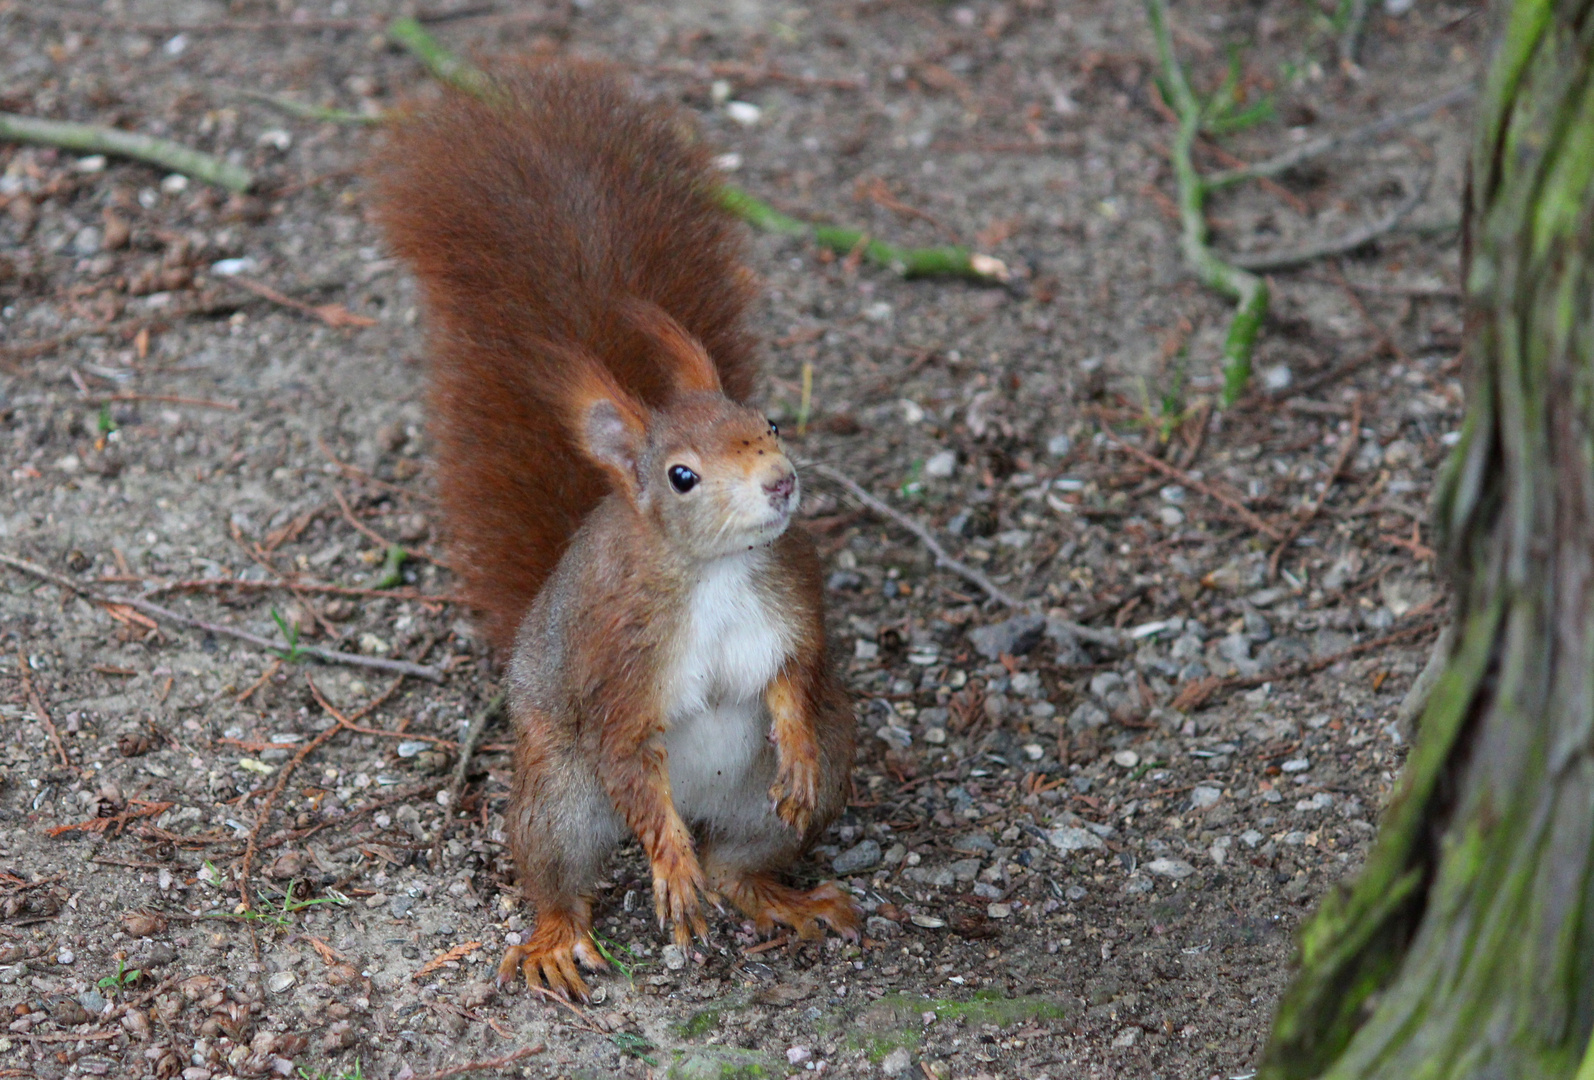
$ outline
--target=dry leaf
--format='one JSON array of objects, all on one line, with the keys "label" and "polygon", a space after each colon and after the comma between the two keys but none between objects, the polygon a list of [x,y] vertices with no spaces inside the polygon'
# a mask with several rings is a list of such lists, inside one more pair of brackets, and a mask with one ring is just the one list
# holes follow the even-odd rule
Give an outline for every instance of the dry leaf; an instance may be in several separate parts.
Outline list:
[{"label": "dry leaf", "polygon": [[482,947],[482,941],[469,941],[456,946],[436,956],[425,964],[412,975],[412,980],[419,980],[443,967],[447,963],[459,961],[472,952]]},{"label": "dry leaf", "polygon": [[137,625],[146,629],[154,630],[158,628],[154,620],[126,604],[114,603],[103,603],[103,608],[117,621],[130,625]]},{"label": "dry leaf", "polygon": [[303,935],[306,939],[325,962],[330,965],[346,960],[346,956],[322,939],[309,935]]},{"label": "dry leaf", "polygon": [[316,306],[311,309],[312,313],[327,325],[337,328],[352,327],[369,327],[377,325],[377,319],[350,312],[345,306],[336,303]]}]

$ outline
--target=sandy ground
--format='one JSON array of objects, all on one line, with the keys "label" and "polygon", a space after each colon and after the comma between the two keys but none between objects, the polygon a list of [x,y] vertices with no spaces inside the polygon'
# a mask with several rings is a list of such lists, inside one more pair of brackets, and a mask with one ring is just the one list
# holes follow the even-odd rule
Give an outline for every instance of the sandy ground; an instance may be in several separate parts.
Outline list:
[{"label": "sandy ground", "polygon": [[[490,727],[457,802],[447,792],[461,728],[493,694],[497,676],[451,592],[427,477],[421,333],[411,284],[367,221],[357,169],[374,129],[288,117],[241,90],[372,114],[430,87],[417,62],[383,42],[384,3],[151,2],[0,5],[0,100],[7,111],[115,125],[174,138],[256,169],[262,184],[242,198],[135,163],[0,146],[0,551],[107,597],[143,597],[221,631],[187,629],[8,568],[0,576],[0,1063],[0,1075],[405,1077],[540,1049],[499,1068],[529,1076],[1231,1077],[1252,1070],[1288,972],[1292,934],[1320,895],[1360,862],[1403,755],[1395,712],[1446,610],[1433,571],[1424,499],[1460,414],[1457,220],[1469,115],[1463,106],[1212,200],[1214,243],[1224,251],[1285,249],[1340,234],[1394,207],[1431,171],[1429,196],[1402,228],[1352,255],[1277,274],[1253,394],[1228,412],[1210,409],[1227,308],[1182,269],[1151,38],[1137,3],[487,3],[430,24],[442,41],[481,60],[535,51],[609,57],[698,116],[737,183],[795,215],[858,225],[897,243],[967,242],[1015,269],[1009,286],[900,279],[787,238],[749,236],[768,368],[762,398],[804,461],[834,466],[1052,619],[1024,621],[930,559],[922,543],[811,473],[803,513],[829,561],[830,626],[862,729],[853,806],[800,876],[841,876],[870,912],[864,945],[763,943],[728,918],[686,955],[664,948],[635,850],[612,868],[598,929],[626,970],[596,980],[602,1001],[578,1010],[488,982],[503,947],[525,929],[502,844],[507,731]],[[1476,74],[1487,29],[1479,7],[1434,4],[1370,18],[1360,72],[1340,70],[1332,11],[1268,0],[1177,6],[1176,43],[1204,94],[1237,49],[1243,94],[1273,101],[1273,118],[1201,148],[1202,169],[1267,155],[1427,98]],[[225,630],[281,641],[287,625],[306,643],[447,668],[442,682],[276,658]],[[1068,621],[1133,635],[1117,646],[1067,632]],[[392,580],[382,563],[388,540],[417,553]],[[256,916],[237,915],[245,857]],[[812,372],[811,416],[798,433],[804,369]],[[238,285],[241,276],[292,298],[287,306]]]}]

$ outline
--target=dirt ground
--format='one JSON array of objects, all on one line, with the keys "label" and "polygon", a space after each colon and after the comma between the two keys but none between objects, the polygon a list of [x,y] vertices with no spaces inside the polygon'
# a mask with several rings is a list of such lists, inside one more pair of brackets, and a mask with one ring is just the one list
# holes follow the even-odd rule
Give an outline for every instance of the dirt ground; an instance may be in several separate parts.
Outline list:
[{"label": "dirt ground", "polygon": [[[426,470],[421,340],[412,285],[366,219],[357,168],[376,129],[287,116],[244,90],[370,114],[429,88],[423,69],[379,34],[395,6],[361,0],[111,0],[101,3],[0,3],[0,102],[6,110],[162,134],[257,169],[262,184],[245,199],[140,164],[0,145],[0,552],[114,597],[141,597],[217,627],[445,667],[441,683],[300,661],[74,593],[30,571],[0,568],[0,1075],[408,1077],[541,1048],[497,1069],[526,1076],[890,1076],[939,1078],[1238,1077],[1254,1069],[1302,918],[1363,857],[1404,752],[1396,711],[1446,613],[1434,572],[1425,498],[1460,419],[1458,216],[1470,112],[1462,106],[1213,199],[1209,214],[1220,251],[1293,249],[1382,216],[1432,173],[1427,199],[1400,228],[1354,254],[1275,274],[1253,393],[1227,412],[1209,408],[1228,307],[1182,269],[1151,35],[1135,2],[493,3],[457,6],[432,32],[478,59],[537,50],[612,58],[699,117],[735,183],[798,216],[856,224],[897,243],[967,242],[1015,269],[1009,286],[901,279],[789,238],[749,236],[768,365],[764,399],[801,460],[835,466],[1051,619],[1007,610],[932,561],[922,543],[810,471],[803,512],[829,560],[830,625],[861,724],[853,805],[801,876],[841,876],[870,914],[864,945],[763,943],[728,918],[684,955],[651,925],[645,869],[634,849],[615,865],[597,912],[600,934],[625,970],[595,980],[602,1000],[580,1010],[489,984],[501,950],[525,930],[502,841],[507,731],[491,726],[457,801],[448,784],[461,729],[494,693],[496,675],[450,591]],[[1175,41],[1202,93],[1219,84],[1232,49],[1248,100],[1272,98],[1274,117],[1200,148],[1203,170],[1256,159],[1418,102],[1478,75],[1489,28],[1478,5],[1374,4],[1359,71],[1340,68],[1332,3],[1184,1],[1174,9]],[[383,557],[390,541],[416,553],[393,574]],[[254,913],[238,914],[244,862]]]}]

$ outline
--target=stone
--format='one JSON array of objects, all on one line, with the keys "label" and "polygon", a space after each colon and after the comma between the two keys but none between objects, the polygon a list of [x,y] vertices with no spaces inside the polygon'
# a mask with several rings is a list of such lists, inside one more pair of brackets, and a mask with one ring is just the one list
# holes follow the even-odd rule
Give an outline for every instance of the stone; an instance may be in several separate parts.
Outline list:
[{"label": "stone", "polygon": [[1121,767],[1131,769],[1139,764],[1140,758],[1136,751],[1129,749],[1125,749],[1113,753],[1113,762]]},{"label": "stone", "polygon": [[1098,728],[1106,724],[1110,719],[1106,711],[1092,701],[1084,701],[1072,711],[1067,722],[1070,731],[1078,732]]},{"label": "stone", "polygon": [[882,850],[878,842],[872,839],[865,839],[835,857],[832,861],[833,870],[838,875],[844,876],[863,872],[879,865],[882,859]]},{"label": "stone", "polygon": [[1260,644],[1269,641],[1273,636],[1273,630],[1267,619],[1253,608],[1247,607],[1243,612],[1244,633],[1251,641]]},{"label": "stone", "polygon": [[297,982],[297,978],[292,971],[279,971],[270,976],[267,982],[267,989],[273,993],[281,993],[289,989]]},{"label": "stone", "polygon": [[1229,634],[1218,643],[1218,654],[1230,662],[1237,665],[1250,659],[1251,640],[1243,634]]},{"label": "stone", "polygon": [[885,1056],[881,1063],[881,1069],[884,1075],[891,1077],[897,1077],[906,1073],[911,1064],[911,1055],[906,1047],[897,1047]]},{"label": "stone", "polygon": [[1283,772],[1288,773],[1298,773],[1308,771],[1311,767],[1310,759],[1302,758],[1286,760],[1280,767]]},{"label": "stone", "polygon": [[979,872],[982,860],[975,858],[954,861],[949,868],[955,880],[962,883],[972,882]]},{"label": "stone", "polygon": [[949,866],[921,866],[910,867],[904,872],[904,876],[915,883],[940,888],[948,887],[954,884],[956,879],[952,870]]},{"label": "stone", "polygon": [[1183,860],[1163,857],[1153,860],[1145,867],[1150,873],[1176,880],[1181,880],[1195,873],[1195,868],[1189,863]]},{"label": "stone", "polygon": [[1004,654],[1016,656],[1027,654],[1043,639],[1047,624],[1045,617],[1037,614],[1026,614],[1013,617],[1002,622],[976,628],[968,632],[969,640],[979,654],[988,660],[997,660]]},{"label": "stone", "polygon": [[1073,826],[1064,826],[1048,832],[1048,841],[1057,849],[1064,852],[1105,848],[1105,843],[1100,837],[1084,828]]},{"label": "stone", "polygon": [[1190,801],[1192,809],[1204,809],[1215,805],[1221,798],[1222,793],[1221,789],[1212,786],[1200,785],[1192,789]]},{"label": "stone", "polygon": [[957,453],[952,450],[943,450],[931,455],[924,463],[924,474],[928,477],[941,479],[948,478],[954,475],[957,465]]}]

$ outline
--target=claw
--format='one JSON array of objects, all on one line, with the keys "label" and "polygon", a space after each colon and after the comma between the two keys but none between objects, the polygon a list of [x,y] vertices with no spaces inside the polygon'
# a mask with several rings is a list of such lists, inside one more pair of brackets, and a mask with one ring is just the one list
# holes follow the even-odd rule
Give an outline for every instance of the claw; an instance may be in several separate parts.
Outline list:
[{"label": "claw", "polygon": [[497,983],[502,987],[514,982],[517,976],[524,978],[529,988],[546,990],[569,1000],[590,1001],[590,992],[577,967],[577,962],[591,970],[605,970],[607,966],[590,941],[590,918],[584,903],[578,911],[552,909],[541,914],[529,942],[508,948],[498,968]]}]

